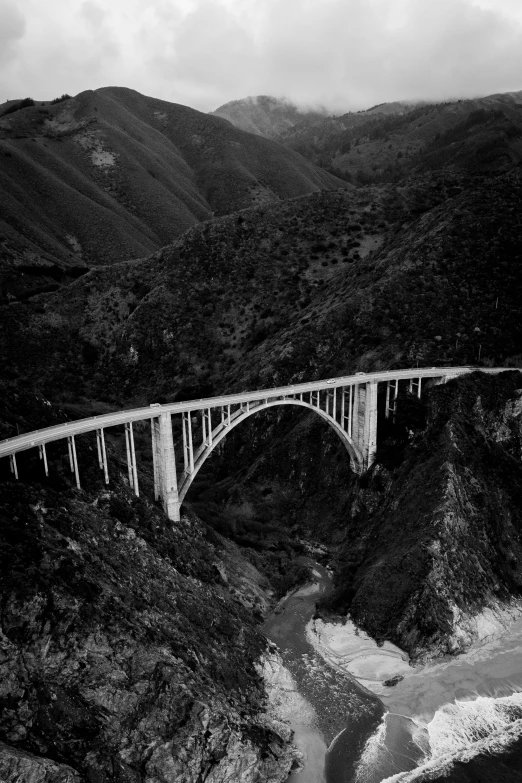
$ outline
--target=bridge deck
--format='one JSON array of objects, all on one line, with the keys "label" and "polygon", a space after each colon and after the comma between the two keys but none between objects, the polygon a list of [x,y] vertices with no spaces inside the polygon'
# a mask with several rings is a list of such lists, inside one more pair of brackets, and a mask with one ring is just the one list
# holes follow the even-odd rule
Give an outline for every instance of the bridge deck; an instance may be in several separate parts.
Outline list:
[{"label": "bridge deck", "polygon": [[372,382],[381,382],[419,378],[455,377],[478,370],[485,373],[495,374],[517,368],[481,368],[468,366],[466,367],[445,367],[419,368],[368,373],[359,373],[354,375],[249,392],[245,392],[177,403],[170,403],[120,411],[61,424],[37,430],[7,439],[0,442],[0,457],[8,456],[27,449],[71,436],[132,422],[154,418],[161,412],[168,412],[174,414],[262,400],[271,400],[287,396]]}]

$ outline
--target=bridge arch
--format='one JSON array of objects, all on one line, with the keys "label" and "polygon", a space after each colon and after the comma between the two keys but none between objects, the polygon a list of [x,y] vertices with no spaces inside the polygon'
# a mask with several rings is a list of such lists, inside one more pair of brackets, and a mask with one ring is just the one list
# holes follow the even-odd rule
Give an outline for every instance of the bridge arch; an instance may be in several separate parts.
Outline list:
[{"label": "bridge arch", "polygon": [[179,504],[182,503],[197,474],[210,455],[229,433],[234,428],[254,414],[276,406],[291,405],[307,408],[317,414],[328,423],[340,438],[349,453],[351,469],[356,473],[360,473],[363,468],[363,457],[361,451],[348,434],[333,417],[319,408],[307,402],[297,399],[290,399],[282,399],[259,403],[247,410],[237,411],[231,418],[230,423],[221,424],[213,430],[211,439],[195,454],[194,467],[192,471],[183,473],[179,482]]}]

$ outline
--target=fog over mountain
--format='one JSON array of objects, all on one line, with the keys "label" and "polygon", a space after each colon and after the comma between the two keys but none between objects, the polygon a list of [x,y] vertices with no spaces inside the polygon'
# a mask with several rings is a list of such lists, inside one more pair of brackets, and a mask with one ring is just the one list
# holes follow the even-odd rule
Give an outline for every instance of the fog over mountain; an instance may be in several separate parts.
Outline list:
[{"label": "fog over mountain", "polygon": [[323,2],[264,0],[172,0],[165,2],[86,0],[56,0],[51,4],[36,4],[30,0],[1,0],[0,5],[0,100],[30,96],[48,100],[64,92],[73,94],[109,83],[130,87],[146,94],[209,111],[242,95],[283,95],[300,105],[324,105],[335,113],[361,109],[385,101],[469,97],[519,89],[522,60],[522,10],[513,0],[442,0],[435,4],[424,0],[331,0]]}]

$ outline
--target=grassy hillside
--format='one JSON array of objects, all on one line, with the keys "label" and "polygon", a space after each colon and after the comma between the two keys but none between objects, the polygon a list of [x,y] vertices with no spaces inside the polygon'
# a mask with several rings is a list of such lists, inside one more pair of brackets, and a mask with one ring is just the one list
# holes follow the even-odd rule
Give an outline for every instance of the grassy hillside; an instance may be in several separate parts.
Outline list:
[{"label": "grassy hillside", "polygon": [[121,88],[101,88],[58,103],[37,104],[0,116],[0,267],[3,295],[19,297],[40,287],[66,282],[89,267],[145,255],[163,246],[203,219],[262,203],[268,203],[326,188],[338,187],[340,182],[287,148],[240,131],[221,119]]}]

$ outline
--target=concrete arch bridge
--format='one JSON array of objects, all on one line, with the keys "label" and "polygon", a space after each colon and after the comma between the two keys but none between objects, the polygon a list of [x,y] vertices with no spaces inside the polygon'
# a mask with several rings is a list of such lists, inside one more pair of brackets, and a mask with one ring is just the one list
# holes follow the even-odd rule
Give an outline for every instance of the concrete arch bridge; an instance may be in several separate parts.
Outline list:
[{"label": "concrete arch bridge", "polygon": [[[105,482],[109,483],[104,429],[124,425],[129,483],[135,494],[139,496],[139,483],[134,441],[133,422],[150,420],[154,476],[155,498],[161,500],[166,513],[171,520],[179,521],[181,504],[196,475],[210,454],[232,429],[254,414],[275,406],[292,405],[309,409],[325,420],[341,439],[348,452],[352,469],[359,474],[373,463],[377,446],[377,404],[379,383],[385,385],[385,417],[395,416],[399,391],[405,386],[419,397],[429,385],[444,383],[453,378],[475,371],[475,367],[449,367],[445,368],[410,369],[371,373],[359,373],[349,376],[198,400],[145,407],[97,416],[30,432],[0,442],[0,457],[9,457],[12,473],[18,479],[17,453],[37,447],[47,476],[48,470],[46,443],[67,439],[70,466],[79,489],[81,484],[74,436],[92,432],[96,437],[99,465],[104,474]],[[181,416],[181,442],[173,443],[172,416]],[[484,372],[496,374],[508,368],[480,369]],[[182,466],[176,463],[176,448],[183,455]]]}]

